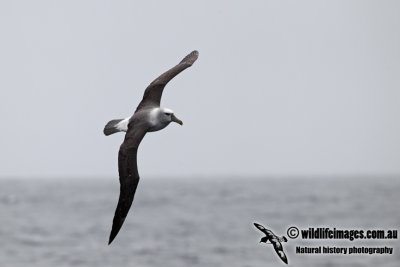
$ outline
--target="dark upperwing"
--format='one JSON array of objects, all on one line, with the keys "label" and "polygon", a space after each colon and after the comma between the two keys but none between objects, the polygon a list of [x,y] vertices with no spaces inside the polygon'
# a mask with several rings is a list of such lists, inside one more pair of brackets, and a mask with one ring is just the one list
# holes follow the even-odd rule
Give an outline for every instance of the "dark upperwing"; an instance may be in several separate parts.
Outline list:
[{"label": "dark upperwing", "polygon": [[198,51],[194,50],[184,58],[179,64],[172,68],[167,71],[154,80],[146,89],[142,100],[138,106],[136,112],[141,109],[149,107],[159,107],[163,91],[167,83],[177,75],[184,70],[192,65],[197,59],[199,54]]},{"label": "dark upperwing", "polygon": [[139,177],[137,165],[137,152],[139,145],[146,133],[147,129],[133,123],[130,123],[124,141],[120,147],[118,158],[118,163],[120,186],[120,193],[118,202],[113,220],[112,228],[109,239],[109,245],[113,241],[121,228],[132,204],[139,181]]}]

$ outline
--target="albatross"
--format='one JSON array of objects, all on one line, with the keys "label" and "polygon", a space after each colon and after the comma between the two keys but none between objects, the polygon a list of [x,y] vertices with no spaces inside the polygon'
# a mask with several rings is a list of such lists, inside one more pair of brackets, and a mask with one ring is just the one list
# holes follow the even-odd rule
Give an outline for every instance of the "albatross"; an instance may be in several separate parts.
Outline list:
[{"label": "albatross", "polygon": [[118,203],[116,208],[108,245],[112,242],[120,230],[132,204],[139,180],[139,175],[137,165],[137,153],[139,145],[147,132],[151,132],[158,131],[166,127],[172,122],[183,125],[183,122],[175,116],[174,112],[170,109],[160,107],[160,104],[163,91],[168,82],[181,72],[192,65],[198,58],[199,53],[195,50],[189,54],[178,64],[161,75],[152,82],[145,90],[143,98],[137,107],[133,115],[130,117],[123,119],[112,120],[107,123],[103,131],[106,136],[119,132],[126,132],[124,140],[120,147],[118,155],[118,165],[120,185],[120,193]]}]

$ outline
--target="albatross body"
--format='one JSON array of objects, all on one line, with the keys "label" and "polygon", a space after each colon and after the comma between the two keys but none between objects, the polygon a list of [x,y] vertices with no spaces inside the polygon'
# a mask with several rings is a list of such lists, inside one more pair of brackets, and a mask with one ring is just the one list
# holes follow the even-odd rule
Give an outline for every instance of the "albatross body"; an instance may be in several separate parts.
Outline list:
[{"label": "albatross body", "polygon": [[198,52],[194,51],[189,54],[177,65],[161,75],[150,84],[146,89],[142,100],[132,116],[124,119],[112,120],[105,125],[104,132],[106,136],[119,132],[126,132],[124,140],[120,147],[118,157],[118,165],[120,185],[120,194],[117,206],[113,220],[112,228],[109,239],[109,245],[113,241],[121,228],[132,204],[139,180],[137,164],[137,151],[140,143],[147,132],[151,132],[158,131],[168,126],[171,122],[175,122],[183,126],[182,121],[177,118],[171,109],[160,107],[161,98],[164,88],[168,82],[181,72],[192,65],[198,59]]}]

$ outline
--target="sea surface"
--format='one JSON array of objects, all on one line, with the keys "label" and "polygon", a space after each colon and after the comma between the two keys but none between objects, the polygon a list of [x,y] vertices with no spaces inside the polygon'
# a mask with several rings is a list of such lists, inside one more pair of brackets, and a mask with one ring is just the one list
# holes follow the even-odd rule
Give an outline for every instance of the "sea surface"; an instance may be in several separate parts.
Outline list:
[{"label": "sea surface", "polygon": [[[253,222],[260,223],[278,235],[287,235],[287,229],[293,225],[303,230],[312,227],[325,227],[347,229],[400,229],[400,179],[395,177],[321,178],[230,178],[190,177],[186,179],[149,178],[141,179],[133,206],[118,236],[109,247],[107,243],[119,191],[119,181],[110,179],[0,179],[0,267],[17,266],[43,267],[66,266],[88,266],[183,267],[194,266],[226,267],[286,266],[277,256],[271,245],[258,243],[263,234],[253,226]],[[282,245],[291,266],[400,266],[400,240],[307,240],[288,238],[288,242]],[[342,247],[390,247],[394,249],[392,255],[330,255],[296,254],[296,246],[316,247],[320,245]]]}]

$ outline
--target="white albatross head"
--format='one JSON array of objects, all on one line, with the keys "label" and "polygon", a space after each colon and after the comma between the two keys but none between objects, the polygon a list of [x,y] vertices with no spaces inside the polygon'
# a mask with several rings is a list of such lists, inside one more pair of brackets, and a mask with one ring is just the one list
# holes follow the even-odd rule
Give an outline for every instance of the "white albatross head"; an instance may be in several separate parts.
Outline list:
[{"label": "white albatross head", "polygon": [[166,108],[160,108],[159,111],[159,115],[158,117],[161,122],[166,123],[175,122],[181,125],[183,125],[183,122],[174,115],[174,111],[170,109]]},{"label": "white albatross head", "polygon": [[162,129],[169,125],[171,122],[175,122],[183,126],[183,122],[175,116],[173,111],[171,109],[165,108],[154,108],[150,113],[150,120],[151,126],[148,131],[157,131]]}]

